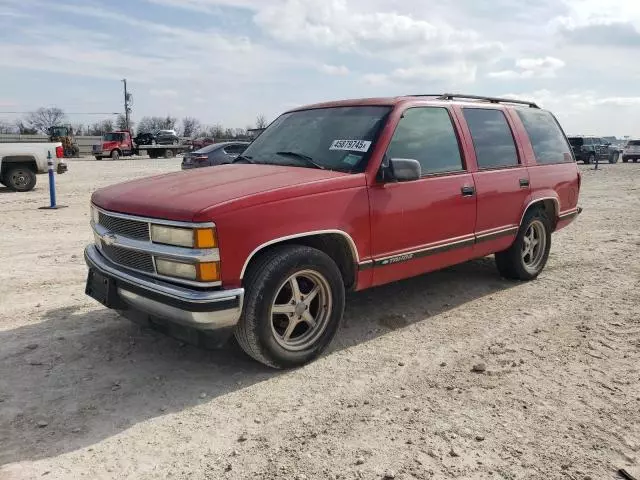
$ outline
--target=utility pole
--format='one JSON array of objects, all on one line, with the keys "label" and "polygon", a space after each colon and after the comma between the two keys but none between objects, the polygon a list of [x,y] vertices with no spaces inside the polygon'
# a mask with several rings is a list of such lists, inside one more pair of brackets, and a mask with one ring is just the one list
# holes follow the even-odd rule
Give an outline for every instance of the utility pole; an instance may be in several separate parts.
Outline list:
[{"label": "utility pole", "polygon": [[126,129],[129,130],[130,126],[130,120],[129,118],[131,110],[130,106],[131,100],[131,96],[127,91],[127,83],[126,79],[121,80],[124,84],[124,101],[125,117]]}]

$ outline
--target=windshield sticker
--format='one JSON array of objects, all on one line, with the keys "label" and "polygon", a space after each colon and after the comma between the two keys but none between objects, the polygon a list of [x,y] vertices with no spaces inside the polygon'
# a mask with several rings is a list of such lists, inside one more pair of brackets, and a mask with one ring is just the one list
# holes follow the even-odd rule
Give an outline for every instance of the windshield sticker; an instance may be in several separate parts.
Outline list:
[{"label": "windshield sticker", "polygon": [[342,161],[346,164],[350,166],[354,166],[355,165],[361,160],[362,156],[357,154],[349,153],[347,154],[346,154]]},{"label": "windshield sticker", "polygon": [[367,152],[371,145],[372,141],[354,140],[334,140],[331,145],[329,149],[332,150],[339,150],[352,151]]}]

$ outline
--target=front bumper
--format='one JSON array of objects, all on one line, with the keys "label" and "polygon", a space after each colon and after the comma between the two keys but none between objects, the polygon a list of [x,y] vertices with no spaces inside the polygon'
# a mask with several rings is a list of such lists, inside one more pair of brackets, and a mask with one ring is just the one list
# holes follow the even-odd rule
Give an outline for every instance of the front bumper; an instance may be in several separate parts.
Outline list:
[{"label": "front bumper", "polygon": [[201,290],[180,286],[121,269],[104,257],[94,245],[89,245],[85,250],[84,256],[89,269],[97,272],[111,282],[114,288],[110,304],[105,305],[120,311],[128,317],[137,316],[147,316],[149,320],[158,319],[227,338],[233,331],[240,318],[244,296],[244,289],[222,290]]}]

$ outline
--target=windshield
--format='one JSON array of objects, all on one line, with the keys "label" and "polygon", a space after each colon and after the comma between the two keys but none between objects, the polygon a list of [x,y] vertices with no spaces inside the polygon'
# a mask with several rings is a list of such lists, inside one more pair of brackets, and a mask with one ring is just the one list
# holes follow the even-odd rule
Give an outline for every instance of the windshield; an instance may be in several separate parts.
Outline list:
[{"label": "windshield", "polygon": [[119,133],[108,133],[104,135],[104,141],[122,141],[123,137],[123,134]]},{"label": "windshield", "polygon": [[640,140],[632,140],[627,143],[628,146],[640,146]]},{"label": "windshield", "polygon": [[343,171],[363,171],[366,164],[364,160],[372,149],[377,136],[391,108],[386,106],[354,106],[313,109],[286,113],[278,118],[248,146],[242,155],[253,163],[296,166],[311,168],[322,168]]}]

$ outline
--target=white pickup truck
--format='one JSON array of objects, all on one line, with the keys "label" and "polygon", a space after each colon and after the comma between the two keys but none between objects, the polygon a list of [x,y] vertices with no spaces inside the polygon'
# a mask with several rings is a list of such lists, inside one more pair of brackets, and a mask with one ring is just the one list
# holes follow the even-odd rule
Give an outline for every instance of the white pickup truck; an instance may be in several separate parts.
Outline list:
[{"label": "white pickup truck", "polygon": [[54,167],[59,175],[67,171],[67,165],[61,160],[64,154],[61,142],[55,143],[0,143],[0,183],[13,191],[24,192],[32,190],[36,184],[36,175],[47,173],[48,169],[47,157],[50,152],[54,162]]}]

